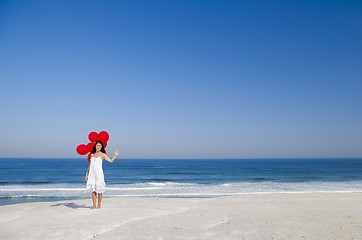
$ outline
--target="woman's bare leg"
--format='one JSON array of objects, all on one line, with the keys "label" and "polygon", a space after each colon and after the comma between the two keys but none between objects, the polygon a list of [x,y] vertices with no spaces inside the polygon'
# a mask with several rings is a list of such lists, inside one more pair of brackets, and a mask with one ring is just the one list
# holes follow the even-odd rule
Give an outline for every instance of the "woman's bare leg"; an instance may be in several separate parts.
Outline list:
[{"label": "woman's bare leg", "polygon": [[96,207],[96,195],[97,193],[96,192],[92,192],[92,193],[93,207],[90,209],[95,209]]},{"label": "woman's bare leg", "polygon": [[101,208],[102,194],[103,193],[98,193],[98,204],[97,208]]}]

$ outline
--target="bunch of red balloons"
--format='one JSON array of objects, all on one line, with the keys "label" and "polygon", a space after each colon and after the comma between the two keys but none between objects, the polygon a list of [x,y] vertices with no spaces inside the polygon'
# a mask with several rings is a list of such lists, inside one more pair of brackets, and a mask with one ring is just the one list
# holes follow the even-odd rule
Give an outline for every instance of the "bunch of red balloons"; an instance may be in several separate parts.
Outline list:
[{"label": "bunch of red balloons", "polygon": [[91,141],[86,145],[87,144],[82,144],[78,145],[76,149],[77,153],[81,155],[86,155],[88,152],[88,161],[90,162],[92,151],[94,144],[97,140],[99,140],[103,143],[104,149],[105,149],[107,145],[107,141],[109,140],[109,135],[106,131],[102,131],[98,134],[97,132],[92,132],[88,135],[88,139]]}]

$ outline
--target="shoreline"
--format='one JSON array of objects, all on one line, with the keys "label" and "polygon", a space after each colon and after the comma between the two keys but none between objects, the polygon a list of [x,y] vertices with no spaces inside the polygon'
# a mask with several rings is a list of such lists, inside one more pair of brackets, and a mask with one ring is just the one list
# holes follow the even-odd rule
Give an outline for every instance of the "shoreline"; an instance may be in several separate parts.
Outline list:
[{"label": "shoreline", "polygon": [[[212,193],[213,194],[197,193],[189,193],[181,194],[177,193],[173,194],[169,193],[165,194],[157,194],[153,195],[149,194],[139,195],[126,195],[128,194],[120,195],[110,195],[110,196],[103,194],[103,199],[107,199],[134,198],[214,198],[234,196],[251,195],[286,194],[318,194],[316,193],[324,194],[331,193],[329,194],[338,193],[361,193],[362,195],[362,190],[339,190],[341,191],[335,190],[327,191],[289,191],[275,192],[271,191],[267,192],[254,192],[232,193],[227,194],[223,193],[218,194]],[[45,202],[74,201],[72,200],[84,200],[91,199],[91,194],[89,197],[83,196],[60,197],[44,196],[38,196],[28,195],[30,196],[12,197],[0,196],[0,207],[3,206],[26,203]]]},{"label": "shoreline", "polygon": [[24,203],[0,206],[0,239],[114,239],[179,239],[315,239],[358,239],[361,233],[362,217],[359,211],[362,207],[362,192],[306,193],[291,193],[243,194],[206,198],[191,197],[187,198],[146,197],[102,198],[102,209],[90,209],[92,203],[91,198],[87,199]]}]

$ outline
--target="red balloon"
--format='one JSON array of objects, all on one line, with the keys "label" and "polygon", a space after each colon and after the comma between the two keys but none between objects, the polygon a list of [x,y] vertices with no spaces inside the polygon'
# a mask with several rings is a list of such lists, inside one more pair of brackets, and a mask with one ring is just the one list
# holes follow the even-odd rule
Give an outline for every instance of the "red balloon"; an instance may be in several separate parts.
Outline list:
[{"label": "red balloon", "polygon": [[87,158],[88,160],[88,162],[90,162],[91,156],[92,153],[89,153]]},{"label": "red balloon", "polygon": [[88,150],[87,145],[83,144],[80,144],[76,149],[77,153],[81,155],[84,155],[88,153]]},{"label": "red balloon", "polygon": [[87,144],[88,153],[89,151],[91,154],[94,144],[95,143],[91,142]]},{"label": "red balloon", "polygon": [[94,132],[91,132],[88,136],[89,140],[92,142],[96,142],[99,138],[97,137],[99,137],[98,133]]},{"label": "red balloon", "polygon": [[105,131],[101,131],[98,135],[99,140],[103,141],[102,142],[102,143],[106,143],[109,139],[109,134]]},{"label": "red balloon", "polygon": [[103,146],[105,149],[107,145],[107,142],[103,142],[102,140]]}]

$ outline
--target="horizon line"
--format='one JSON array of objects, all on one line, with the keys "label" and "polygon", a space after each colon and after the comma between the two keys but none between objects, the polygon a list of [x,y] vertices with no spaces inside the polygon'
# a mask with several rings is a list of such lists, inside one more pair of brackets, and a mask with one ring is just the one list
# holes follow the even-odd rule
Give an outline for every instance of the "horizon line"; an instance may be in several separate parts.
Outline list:
[{"label": "horizon line", "polygon": [[[241,159],[239,160],[246,159],[362,159],[362,157],[252,157],[250,158],[122,158],[120,159],[139,160],[218,160],[222,159],[227,160],[236,160]],[[36,159],[72,159],[87,160],[87,158],[82,158],[62,157],[0,157],[0,159]]]}]

